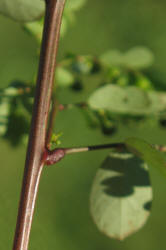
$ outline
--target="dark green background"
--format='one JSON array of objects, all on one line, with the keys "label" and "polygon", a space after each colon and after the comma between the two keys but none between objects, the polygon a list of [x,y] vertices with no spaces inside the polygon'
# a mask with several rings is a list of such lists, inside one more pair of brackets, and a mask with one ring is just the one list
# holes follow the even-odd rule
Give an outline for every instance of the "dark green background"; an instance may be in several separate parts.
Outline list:
[{"label": "dark green background", "polygon": [[[84,153],[67,157],[55,167],[45,168],[41,181],[31,237],[30,250],[79,250],[131,250],[136,249],[148,250],[165,249],[166,241],[165,235],[166,229],[166,201],[165,196],[166,184],[165,179],[154,170],[150,171],[154,189],[154,198],[152,214],[144,228],[124,241],[120,242],[110,239],[99,233],[92,221],[89,211],[89,196],[91,184],[96,170],[109,151],[93,153]],[[98,55],[108,49],[119,49],[123,51],[137,45],[144,45],[153,50],[155,57],[155,63],[150,72],[156,79],[156,87],[160,83],[163,89],[166,89],[166,29],[166,20],[165,16],[166,8],[166,2],[159,0],[111,0],[97,1],[91,0],[86,5],[77,15],[77,20],[62,40],[60,45],[59,58],[67,51],[83,54],[91,53]],[[4,17],[0,17],[0,87],[7,86],[11,80],[19,79],[29,81],[33,79],[37,66],[37,58],[36,54],[37,46],[35,40],[25,33],[18,24]],[[0,249],[11,249],[16,220],[17,209],[24,163],[26,147],[21,146],[15,149],[1,139],[0,144],[0,241]],[[97,130],[90,129],[79,110],[74,109],[69,111],[65,111],[57,116],[56,131],[63,131],[63,145],[70,146],[91,144],[115,141],[120,141],[127,137],[136,135],[153,143],[166,143],[166,130],[160,127],[153,121],[138,125],[122,126],[117,134],[112,137],[104,136]],[[59,97],[62,102],[77,100],[82,100],[88,95],[88,91],[75,96],[69,91],[60,91]],[[87,82],[87,89],[90,89],[91,82]]]}]

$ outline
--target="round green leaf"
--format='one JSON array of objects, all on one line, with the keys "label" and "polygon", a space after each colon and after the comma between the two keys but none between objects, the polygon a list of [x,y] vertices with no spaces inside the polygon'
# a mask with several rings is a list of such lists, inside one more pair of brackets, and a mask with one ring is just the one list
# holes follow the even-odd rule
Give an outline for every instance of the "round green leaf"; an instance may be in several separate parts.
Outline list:
[{"label": "round green leaf", "polygon": [[154,60],[154,57],[152,53],[148,48],[139,46],[131,49],[125,53],[123,53],[118,50],[111,50],[104,53],[100,58],[101,63],[102,63],[107,66],[121,66],[134,69],[141,69],[146,68],[152,65]]},{"label": "round green leaf", "polygon": [[93,92],[88,101],[89,107],[95,110],[103,109],[112,113],[127,114],[137,116],[142,116],[153,115],[162,111],[166,108],[166,97],[165,93],[152,91],[147,92],[137,87],[133,86],[129,86],[123,87],[118,85],[110,84],[100,88]]},{"label": "round green leaf", "polygon": [[5,15],[17,21],[24,22],[29,22],[37,19],[43,15],[45,6],[45,1],[43,0],[0,0],[0,13]]},{"label": "round green leaf", "polygon": [[124,55],[124,62],[125,66],[129,67],[130,68],[137,69],[146,68],[152,65],[154,60],[154,57],[151,51],[148,49],[144,47],[136,47],[131,49],[126,53]]},{"label": "round green leaf", "polygon": [[147,93],[140,89],[135,87],[126,87],[126,88],[119,86],[111,84],[110,84],[96,90],[90,97],[88,101],[89,104],[91,108],[96,110],[98,109],[102,109],[115,113],[139,115],[143,115],[145,113],[145,109],[148,107],[149,103]]},{"label": "round green leaf", "polygon": [[158,113],[165,110],[166,108],[166,94],[161,92],[153,91],[149,91],[147,92],[149,99],[149,103],[150,103],[149,107],[146,111],[146,112],[153,113]]},{"label": "round green leaf", "polygon": [[117,153],[110,153],[98,171],[93,184],[91,192],[90,201],[90,208],[92,216],[99,230],[101,231],[109,237],[121,240],[132,234],[142,227],[146,221],[150,213],[150,210],[152,198],[152,190],[150,183],[147,166],[144,162],[135,156],[131,154]]},{"label": "round green leaf", "polygon": [[143,140],[142,139],[134,138],[127,138],[125,142],[126,145],[129,150],[130,151],[134,153],[142,159],[147,162],[148,165],[153,167],[159,170],[162,174],[166,176],[166,161],[163,155],[153,147]]},{"label": "round green leaf", "polygon": [[58,67],[56,71],[55,78],[55,79],[59,86],[70,86],[74,81],[74,77],[72,73],[68,70],[64,68],[60,67]]},{"label": "round green leaf", "polygon": [[100,57],[100,61],[105,65],[110,66],[118,66],[123,65],[124,61],[123,63],[124,59],[123,61],[123,54],[118,50],[111,50],[106,52]]}]

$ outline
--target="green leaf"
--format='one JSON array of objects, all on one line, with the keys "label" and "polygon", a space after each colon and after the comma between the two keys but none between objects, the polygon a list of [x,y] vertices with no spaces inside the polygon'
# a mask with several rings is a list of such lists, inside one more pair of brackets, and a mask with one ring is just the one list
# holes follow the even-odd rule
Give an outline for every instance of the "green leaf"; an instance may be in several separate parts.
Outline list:
[{"label": "green leaf", "polygon": [[10,107],[8,119],[7,128],[4,137],[6,139],[10,142],[13,147],[18,146],[21,141],[22,143],[22,139],[25,139],[25,134],[26,136],[29,132],[29,128],[31,117],[27,111],[22,104],[22,98],[16,97],[15,97],[11,99],[10,103]]},{"label": "green leaf", "polygon": [[45,6],[45,1],[43,0],[0,0],[0,13],[5,15],[17,21],[22,22],[28,22],[33,21],[39,18],[43,15]]},{"label": "green leaf", "polygon": [[79,9],[85,4],[87,0],[71,0],[66,2],[65,11],[71,10],[69,11],[75,11]]},{"label": "green leaf", "polygon": [[74,77],[72,73],[68,70],[64,68],[60,67],[57,67],[55,75],[55,79],[59,86],[63,86],[64,87],[72,85],[72,84],[74,81]]},{"label": "green leaf", "polygon": [[64,134],[62,133],[56,133],[58,134],[54,133],[53,133],[51,137],[51,138],[50,142],[48,146],[49,150],[53,150],[58,146],[62,143],[61,142],[60,137]]},{"label": "green leaf", "polygon": [[111,84],[110,84],[96,90],[90,97],[88,101],[89,104],[91,108],[96,110],[98,109],[102,109],[115,113],[128,114],[139,115],[143,115],[145,111],[145,109],[149,104],[149,102],[147,94],[142,90],[138,88],[134,87],[126,87],[126,88],[119,86]]},{"label": "green leaf", "polygon": [[141,69],[149,67],[153,64],[154,58],[153,54],[152,53],[150,49],[143,47],[139,46],[131,49],[125,53],[123,53],[118,50],[111,50],[104,53],[100,58],[101,63],[102,63],[107,66],[121,66],[133,69]]},{"label": "green leaf", "polygon": [[130,138],[126,139],[125,143],[129,151],[133,152],[134,153],[142,159],[147,162],[148,165],[157,169],[166,177],[166,161],[164,158],[164,157],[161,152],[157,151],[156,149],[146,142],[144,140],[136,138]]},{"label": "green leaf", "polygon": [[118,50],[112,50],[108,51],[105,53],[100,57],[100,61],[104,64],[108,66],[120,66],[124,64],[123,58],[123,54]]},{"label": "green leaf", "polygon": [[110,153],[98,171],[93,184],[91,192],[90,201],[90,208],[92,216],[99,230],[101,231],[109,237],[121,240],[132,234],[142,227],[146,221],[150,213],[150,210],[152,198],[152,187],[151,189],[147,166],[144,162],[135,156],[131,154],[117,153]]},{"label": "green leaf", "polygon": [[24,26],[23,26],[26,31],[34,36],[39,43],[40,43],[42,39],[42,35],[44,20],[42,17],[42,19],[32,22],[25,23]]},{"label": "green leaf", "polygon": [[134,69],[140,69],[149,67],[153,64],[154,58],[154,57],[151,51],[148,49],[144,47],[136,47],[131,49],[126,53],[124,55],[124,64],[128,67]]},{"label": "green leaf", "polygon": [[102,87],[93,92],[88,101],[90,108],[97,110],[103,109],[112,113],[123,114],[127,114],[137,116],[144,116],[153,115],[165,110],[166,106],[166,94],[161,92],[150,91],[148,92],[134,86],[129,86],[123,87],[118,85],[110,84],[103,87]]}]

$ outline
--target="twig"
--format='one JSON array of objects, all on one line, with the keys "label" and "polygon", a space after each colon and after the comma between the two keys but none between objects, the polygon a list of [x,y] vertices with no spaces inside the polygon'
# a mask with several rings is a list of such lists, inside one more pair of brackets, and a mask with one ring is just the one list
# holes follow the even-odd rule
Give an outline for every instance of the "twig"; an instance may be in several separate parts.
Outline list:
[{"label": "twig", "polygon": [[46,165],[52,165],[58,162],[62,159],[63,159],[66,154],[70,154],[83,152],[99,150],[106,149],[110,149],[112,148],[118,150],[116,151],[121,151],[125,149],[126,149],[125,144],[123,143],[113,143],[111,144],[106,144],[90,146],[83,147],[71,148],[58,148],[51,151],[47,149],[45,152],[44,159]]},{"label": "twig", "polygon": [[31,129],[28,146],[23,180],[21,196],[18,214],[17,223],[13,247],[13,250],[28,250],[29,239],[35,204],[38,188],[41,173],[44,165],[43,154],[45,150],[46,138],[46,133],[52,89],[54,77],[54,72],[56,61],[56,57],[58,45],[60,29],[61,20],[65,2],[65,0],[46,0],[46,12],[44,29],[38,74],[38,76],[35,97],[35,101],[33,111]]},{"label": "twig", "polygon": [[98,145],[83,147],[73,148],[66,148],[64,149],[65,153],[66,154],[70,154],[82,152],[91,151],[106,149],[110,149],[112,148],[116,149],[121,150],[125,148],[125,144],[123,143],[114,143],[110,144],[106,144]]},{"label": "twig", "polygon": [[[108,149],[114,149],[120,152],[123,151],[127,150],[125,143],[110,143],[112,144],[107,144],[97,145],[82,147],[64,148],[57,148],[51,151],[47,149],[46,149],[44,157],[44,161],[46,165],[52,165],[58,162],[62,159],[63,159],[65,155],[70,154],[80,153],[83,152],[99,150]],[[161,152],[166,152],[166,146],[162,145],[152,145],[155,149]]]}]

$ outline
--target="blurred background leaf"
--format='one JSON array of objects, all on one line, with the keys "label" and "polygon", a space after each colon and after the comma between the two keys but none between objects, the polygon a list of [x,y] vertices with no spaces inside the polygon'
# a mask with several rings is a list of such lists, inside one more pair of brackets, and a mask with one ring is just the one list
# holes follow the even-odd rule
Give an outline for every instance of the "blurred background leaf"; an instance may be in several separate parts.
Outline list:
[{"label": "blurred background leaf", "polygon": [[[148,222],[144,228],[133,236],[126,239],[123,243],[112,240],[99,233],[91,218],[89,211],[89,194],[95,172],[108,153],[104,151],[70,156],[56,166],[45,169],[42,177],[32,231],[30,249],[41,250],[49,249],[88,250],[110,249],[121,250],[131,250],[135,249],[152,250],[165,248],[166,243],[165,232],[165,215],[166,205],[165,196],[166,182],[155,170],[151,171],[154,190],[154,198],[152,214]],[[166,90],[166,52],[165,47],[166,41],[165,24],[166,26],[165,14],[166,2],[151,0],[146,1],[140,0],[112,1],[106,0],[104,1],[88,1],[84,7],[75,13],[75,22],[69,27],[61,40],[59,51],[59,62],[69,52],[74,54],[85,55],[90,54],[100,56],[107,51],[117,49],[123,53],[136,46],[144,46],[150,49],[154,54],[155,60],[151,68],[146,69],[146,74],[157,90]],[[55,130],[57,133],[63,131],[63,146],[70,146],[121,141],[130,136],[136,136],[155,144],[165,144],[166,138],[165,127],[160,125],[155,117],[143,123],[133,122],[128,124],[124,123],[119,125],[118,133],[109,135],[102,134],[100,130],[91,129],[77,107],[58,114]],[[0,87],[7,87],[14,79],[19,79],[25,82],[32,82],[36,73],[38,58],[35,54],[39,47],[35,39],[23,31],[19,24],[0,15],[0,30],[1,34],[0,47]],[[11,249],[17,213],[17,208],[21,186],[26,146],[14,147],[1,138],[0,144],[1,152],[0,199],[1,203],[0,210],[0,230],[1,234],[0,249]],[[83,90],[76,93],[70,89],[62,88],[58,90],[58,99],[63,103],[83,102],[101,82],[96,74],[87,81]],[[114,69],[114,76],[118,70]]]},{"label": "blurred background leaf", "polygon": [[32,21],[42,16],[44,12],[45,4],[44,0],[16,0],[12,1],[8,0],[0,0],[0,13],[1,13],[11,18],[20,22],[22,21],[23,22]]}]

